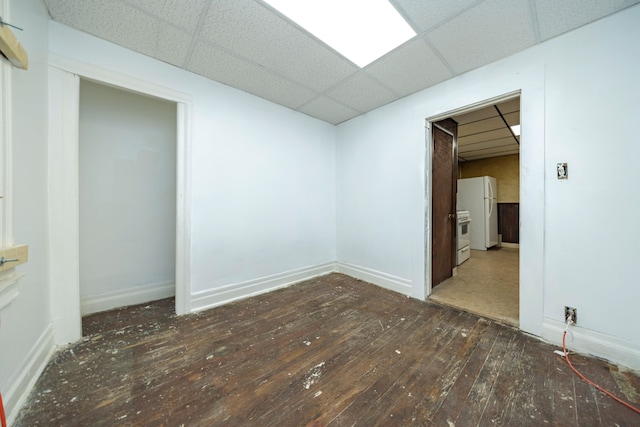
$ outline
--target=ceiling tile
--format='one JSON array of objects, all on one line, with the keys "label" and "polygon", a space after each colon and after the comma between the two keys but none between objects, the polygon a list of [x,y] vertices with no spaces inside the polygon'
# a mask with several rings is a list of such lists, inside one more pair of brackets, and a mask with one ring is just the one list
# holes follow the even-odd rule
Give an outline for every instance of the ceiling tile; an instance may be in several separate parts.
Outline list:
[{"label": "ceiling tile", "polygon": [[[472,124],[491,119],[499,119],[501,123],[503,123],[498,112],[493,105],[489,106],[453,117],[458,123],[460,125]],[[500,111],[510,124],[519,124],[519,98],[498,104],[498,107]]]},{"label": "ceiling tile", "polygon": [[196,46],[186,68],[191,71],[217,81],[291,108],[295,109],[307,102],[318,94],[313,91],[270,73],[262,67],[239,58],[217,47],[200,42]]},{"label": "ceiling tile", "polygon": [[189,34],[170,26],[164,25],[160,23],[158,26],[157,42],[154,50],[150,56],[173,65],[179,66],[183,66],[185,61],[191,44],[192,38]]},{"label": "ceiling tile", "polygon": [[501,128],[496,128],[480,133],[475,133],[468,135],[461,135],[459,139],[460,139],[460,145],[464,145],[475,144],[483,142],[491,143],[493,141],[502,139],[514,141],[511,134],[507,128],[503,124]]},{"label": "ceiling tile", "polygon": [[405,17],[408,17],[424,32],[457,15],[462,11],[481,0],[432,0],[426,1],[404,0],[391,0],[397,7]]},{"label": "ceiling tile", "polygon": [[259,4],[252,0],[221,0],[212,3],[209,13],[200,33],[200,37],[219,46],[234,52],[283,76],[317,91],[322,91],[345,79],[349,75],[357,71],[357,67],[300,29],[265,5]]},{"label": "ceiling tile", "polygon": [[535,44],[535,38],[529,4],[529,0],[487,0],[470,9],[431,32],[427,36],[434,46],[458,74],[495,61],[527,48]]},{"label": "ceiling tile", "polygon": [[149,54],[155,50],[158,31],[160,24],[158,20],[121,1],[106,2],[99,0],[45,0],[50,12],[54,19],[65,24],[110,41],[119,45],[135,51]]},{"label": "ceiling tile", "polygon": [[365,71],[402,96],[416,92],[446,80],[453,76],[450,71],[423,39],[415,38],[399,48],[386,55],[366,68]]},{"label": "ceiling tile", "polygon": [[505,57],[534,45],[540,39],[550,38],[640,2],[633,0],[390,0],[416,30],[423,28],[424,32],[362,70],[261,0],[43,0],[54,20],[132,50],[180,67],[332,123],[338,123],[438,83],[461,73]]},{"label": "ceiling tile", "polygon": [[458,138],[461,139],[472,136],[480,134],[480,135],[491,136],[486,134],[491,131],[498,129],[502,129],[506,131],[505,125],[501,118],[496,116],[490,118],[476,122],[474,122],[463,124],[459,123],[458,128]]},{"label": "ceiling tile", "polygon": [[327,91],[326,94],[347,106],[351,107],[362,112],[369,111],[378,107],[386,104],[398,98],[398,96],[373,78],[362,72],[361,72]]},{"label": "ceiling tile", "polygon": [[539,29],[541,40],[545,40],[556,36],[603,17],[639,2],[640,0],[565,0],[561,1],[553,0],[535,0]]},{"label": "ceiling tile", "polygon": [[207,0],[124,0],[128,3],[139,8],[145,12],[182,29],[191,32],[196,29],[205,5],[209,3]]},{"label": "ceiling tile", "polygon": [[320,96],[315,98],[298,109],[301,112],[332,124],[338,124],[362,114],[358,111],[350,108],[334,100],[324,96]]}]

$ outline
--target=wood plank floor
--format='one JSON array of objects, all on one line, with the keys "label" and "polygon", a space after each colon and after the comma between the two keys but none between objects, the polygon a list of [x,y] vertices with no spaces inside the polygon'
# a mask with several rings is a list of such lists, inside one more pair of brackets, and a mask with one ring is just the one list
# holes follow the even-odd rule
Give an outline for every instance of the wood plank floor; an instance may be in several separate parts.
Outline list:
[{"label": "wood plank floor", "polygon": [[[414,300],[343,275],[331,274],[277,291],[188,316],[176,317],[167,301],[136,307],[132,325],[123,324],[124,312],[114,315],[116,322],[97,317],[85,323],[91,335],[57,353],[46,368],[14,425],[20,426],[310,426],[539,425],[576,426],[607,425],[640,426],[640,416],[579,380],[550,346],[510,327],[444,306]],[[597,383],[628,399],[640,400],[640,377],[600,360],[576,355],[571,360]],[[103,332],[95,332],[91,327],[103,327]]]}]

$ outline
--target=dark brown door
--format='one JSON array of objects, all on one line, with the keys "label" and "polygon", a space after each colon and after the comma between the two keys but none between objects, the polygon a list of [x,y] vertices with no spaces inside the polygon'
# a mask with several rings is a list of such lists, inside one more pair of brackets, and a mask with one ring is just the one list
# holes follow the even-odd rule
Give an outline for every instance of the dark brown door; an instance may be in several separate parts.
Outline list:
[{"label": "dark brown door", "polygon": [[433,143],[432,178],[432,286],[435,286],[453,275],[452,270],[456,264],[456,207],[455,203],[457,179],[457,122],[451,119],[446,119],[433,124],[432,129]]}]

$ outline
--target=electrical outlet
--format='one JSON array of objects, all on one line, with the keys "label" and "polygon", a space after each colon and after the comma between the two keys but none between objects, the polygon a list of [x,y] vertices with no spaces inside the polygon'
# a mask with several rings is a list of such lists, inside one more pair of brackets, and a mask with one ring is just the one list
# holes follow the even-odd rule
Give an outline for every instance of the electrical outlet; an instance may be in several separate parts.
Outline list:
[{"label": "electrical outlet", "polygon": [[565,306],[564,313],[564,315],[565,323],[570,322],[574,325],[577,323],[577,309],[572,307]]}]

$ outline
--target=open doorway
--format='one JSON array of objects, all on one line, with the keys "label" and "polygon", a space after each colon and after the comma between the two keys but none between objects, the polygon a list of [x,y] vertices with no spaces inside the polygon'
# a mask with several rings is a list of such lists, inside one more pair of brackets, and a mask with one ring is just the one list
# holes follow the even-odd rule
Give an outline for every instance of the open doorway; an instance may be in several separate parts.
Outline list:
[{"label": "open doorway", "polygon": [[[515,326],[519,326],[519,240],[520,120],[520,97],[492,102],[473,109],[453,114],[447,118],[457,123],[456,156],[457,176],[454,184],[456,188],[456,244],[457,257],[451,277],[432,287],[430,300],[494,319]],[[434,222],[433,240],[437,237],[438,231]],[[434,175],[438,160],[434,155],[433,163]],[[432,192],[434,198],[437,192],[434,188]]]},{"label": "open doorway", "polygon": [[[49,167],[50,245],[57,249],[50,254],[53,327],[56,345],[64,345],[82,337],[79,266],[80,253],[79,224],[79,204],[78,119],[81,77],[108,86],[174,103],[176,110],[172,121],[176,122],[176,147],[175,240],[175,311],[178,315],[190,312],[190,221],[191,215],[189,165],[191,160],[190,133],[192,118],[192,99],[187,94],[111,71],[83,63],[58,59],[55,67],[49,66]],[[116,261],[118,254],[113,254]]]},{"label": "open doorway", "polygon": [[83,317],[83,334],[86,334],[85,316],[122,307],[175,297],[176,201],[176,103],[80,79],[79,125],[79,232],[80,240],[79,267],[81,310]]}]

